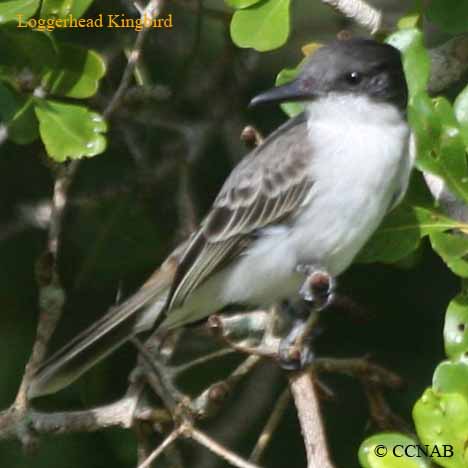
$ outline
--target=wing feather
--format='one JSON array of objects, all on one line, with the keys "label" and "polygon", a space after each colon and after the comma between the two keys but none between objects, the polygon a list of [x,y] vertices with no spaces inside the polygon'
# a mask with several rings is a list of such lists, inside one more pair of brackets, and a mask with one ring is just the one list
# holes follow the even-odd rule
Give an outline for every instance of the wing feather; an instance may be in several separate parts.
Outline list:
[{"label": "wing feather", "polygon": [[312,150],[308,143],[307,128],[304,116],[298,116],[281,127],[241,161],[228,178],[199,230],[188,246],[179,264],[168,302],[168,311],[183,304],[190,294],[195,289],[213,273],[246,249],[254,239],[257,231],[269,225],[280,223],[300,209],[312,186],[313,182],[309,169]]}]

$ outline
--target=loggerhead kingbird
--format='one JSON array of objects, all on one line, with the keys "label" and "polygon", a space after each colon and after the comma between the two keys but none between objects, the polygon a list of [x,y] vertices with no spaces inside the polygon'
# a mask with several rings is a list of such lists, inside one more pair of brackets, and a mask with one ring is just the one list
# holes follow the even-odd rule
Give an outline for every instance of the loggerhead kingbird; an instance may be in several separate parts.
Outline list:
[{"label": "loggerhead kingbird", "polygon": [[[406,120],[407,88],[399,51],[392,46],[371,40],[356,39],[336,40],[318,49],[304,64],[295,80],[259,95],[252,100],[252,105],[293,101],[303,101],[305,111],[286,122],[246,156],[231,173],[198,229],[133,296],[113,308],[102,318],[49,358],[36,373],[29,388],[30,398],[51,393],[63,388],[121,344],[139,332],[157,327],[168,329],[197,321],[232,304],[266,307],[283,300],[315,299],[305,287],[305,278],[316,273],[333,279],[347,269],[384,217],[402,198],[407,188],[413,161],[410,150],[410,130]],[[333,280],[326,293],[331,296]]]}]

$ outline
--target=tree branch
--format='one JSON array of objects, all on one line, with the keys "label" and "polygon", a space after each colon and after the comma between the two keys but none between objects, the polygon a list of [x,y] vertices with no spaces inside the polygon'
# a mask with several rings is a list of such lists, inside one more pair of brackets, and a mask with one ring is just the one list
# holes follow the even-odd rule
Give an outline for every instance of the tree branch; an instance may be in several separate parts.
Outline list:
[{"label": "tree branch", "polygon": [[383,25],[383,13],[362,0],[322,0],[322,2],[330,6],[341,13],[348,18],[353,20],[362,27],[370,31],[373,35],[385,29]]},{"label": "tree branch", "polygon": [[138,466],[138,468],[146,468],[150,467],[152,462],[156,460],[160,454],[180,436],[181,432],[181,428],[179,427],[170,433],[166,438],[148,457],[145,461]]},{"label": "tree branch", "polygon": [[307,468],[334,468],[330,458],[325,431],[321,414],[318,396],[312,380],[311,374],[306,371],[298,373],[292,373],[289,378],[289,384],[297,410],[303,436],[308,461]]},{"label": "tree branch", "polygon": [[187,435],[191,438],[207,448],[211,451],[219,456],[228,462],[232,465],[239,468],[260,468],[258,465],[248,462],[238,455],[220,444],[203,432],[193,427],[190,427]]},{"label": "tree branch", "polygon": [[133,416],[138,399],[138,394],[130,394],[113,403],[83,411],[47,412],[30,409],[27,416],[28,422],[19,420],[14,410],[10,409],[0,413],[0,441],[17,437],[19,431],[26,429],[37,434],[61,434],[77,432],[94,432],[105,428],[112,427],[130,428],[133,421]]},{"label": "tree branch", "polygon": [[[133,47],[128,57],[127,64],[118,87],[111,100],[104,111],[104,117],[108,118],[114,111],[118,107],[130,84],[131,78],[134,72],[142,51],[143,45],[147,34],[151,27],[144,26],[138,33]],[[160,14],[162,8],[163,0],[150,0],[144,9],[140,10],[141,19],[152,18]]]},{"label": "tree branch", "polygon": [[57,268],[57,259],[63,216],[67,201],[68,192],[74,173],[74,166],[59,166],[51,165],[57,171],[52,199],[47,244],[46,248],[37,261],[36,270],[36,277],[39,289],[39,316],[35,341],[14,402],[10,408],[0,414],[0,438],[4,436],[9,437],[13,432],[20,439],[25,450],[30,451],[36,447],[36,438],[30,427],[25,421],[29,408],[27,393],[30,381],[35,371],[45,357],[49,341],[59,321],[65,299],[65,293],[60,283]]}]

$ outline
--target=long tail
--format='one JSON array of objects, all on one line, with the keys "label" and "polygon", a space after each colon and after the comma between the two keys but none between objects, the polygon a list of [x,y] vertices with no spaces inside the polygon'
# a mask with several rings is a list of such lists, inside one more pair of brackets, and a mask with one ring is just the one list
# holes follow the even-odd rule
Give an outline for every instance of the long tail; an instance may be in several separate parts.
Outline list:
[{"label": "long tail", "polygon": [[83,331],[70,342],[54,354],[41,365],[33,377],[28,390],[28,397],[32,398],[53,393],[67,386],[92,367],[137,333],[149,328],[157,326],[163,318],[163,312],[170,286],[174,277],[177,261],[176,256],[178,248],[139,290],[120,305],[113,307],[99,320]]}]

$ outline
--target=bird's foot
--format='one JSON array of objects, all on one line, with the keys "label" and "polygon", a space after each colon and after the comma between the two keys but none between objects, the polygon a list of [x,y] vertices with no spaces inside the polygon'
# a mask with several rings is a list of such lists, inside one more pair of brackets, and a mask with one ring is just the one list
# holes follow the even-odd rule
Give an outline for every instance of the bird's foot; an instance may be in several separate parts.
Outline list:
[{"label": "bird's foot", "polygon": [[311,348],[311,337],[305,337],[301,339],[305,332],[307,321],[302,319],[296,319],[293,323],[293,325],[287,336],[282,339],[279,345],[278,358],[279,363],[282,368],[289,371],[297,371],[305,368],[313,362],[314,355]]},{"label": "bird's foot", "polygon": [[300,288],[299,293],[303,300],[312,305],[316,310],[320,310],[328,306],[333,299],[337,280],[324,270],[318,269],[310,265],[298,265],[296,268],[297,272],[305,275],[306,279]]}]

